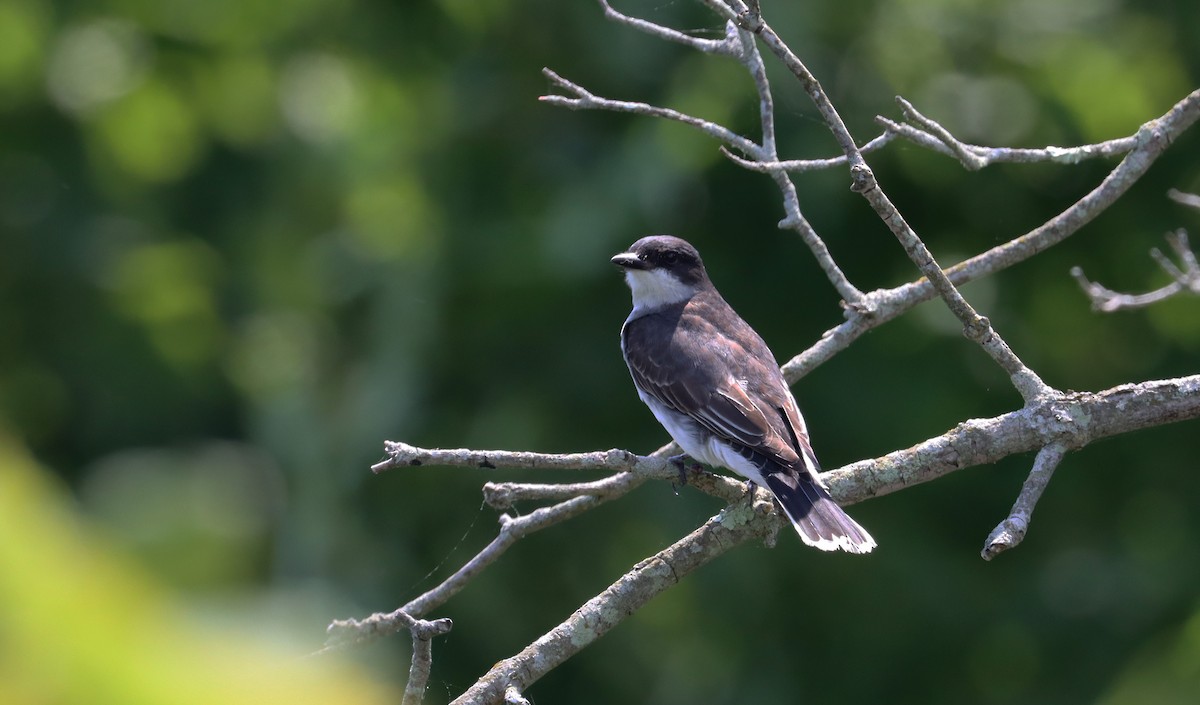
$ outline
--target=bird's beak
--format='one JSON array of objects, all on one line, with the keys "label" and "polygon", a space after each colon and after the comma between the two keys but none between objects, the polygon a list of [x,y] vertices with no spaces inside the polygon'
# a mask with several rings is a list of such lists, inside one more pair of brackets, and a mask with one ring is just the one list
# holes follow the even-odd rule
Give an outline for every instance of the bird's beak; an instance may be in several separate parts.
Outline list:
[{"label": "bird's beak", "polygon": [[630,252],[624,252],[616,255],[611,258],[611,262],[619,267],[625,269],[642,270],[647,269],[647,265],[645,261],[639,258],[637,255]]}]

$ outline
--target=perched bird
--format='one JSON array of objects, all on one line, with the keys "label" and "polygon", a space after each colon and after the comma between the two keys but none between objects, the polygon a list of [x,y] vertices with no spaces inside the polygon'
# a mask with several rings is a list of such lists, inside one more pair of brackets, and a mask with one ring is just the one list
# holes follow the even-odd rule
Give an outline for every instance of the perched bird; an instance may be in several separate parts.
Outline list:
[{"label": "perched bird", "polygon": [[819,478],[820,467],[811,446],[804,421],[774,357],[762,338],[730,307],[710,281],[697,249],[682,239],[662,235],[643,238],[610,260],[622,269],[632,293],[633,308],[621,331],[621,349],[640,398],[688,456],[709,465],[727,468],[772,492],[805,543],[820,549],[867,553],[877,545],[870,535],[834,502]]}]

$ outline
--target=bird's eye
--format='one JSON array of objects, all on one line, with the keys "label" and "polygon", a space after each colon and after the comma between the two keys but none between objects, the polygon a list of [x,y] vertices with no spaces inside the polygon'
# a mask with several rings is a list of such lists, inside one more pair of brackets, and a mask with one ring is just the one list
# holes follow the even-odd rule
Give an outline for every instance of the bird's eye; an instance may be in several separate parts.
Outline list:
[{"label": "bird's eye", "polygon": [[663,258],[665,263],[669,265],[675,264],[679,258],[679,254],[673,251],[669,251],[665,253]]}]

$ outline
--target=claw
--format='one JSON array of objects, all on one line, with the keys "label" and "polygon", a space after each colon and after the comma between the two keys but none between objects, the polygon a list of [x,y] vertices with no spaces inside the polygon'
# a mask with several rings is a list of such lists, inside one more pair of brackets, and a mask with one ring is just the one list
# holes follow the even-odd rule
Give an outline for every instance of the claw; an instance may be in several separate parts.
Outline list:
[{"label": "claw", "polygon": [[677,468],[679,481],[678,484],[672,483],[672,489],[678,497],[678,486],[683,486],[688,484],[687,472],[689,469],[698,473],[702,469],[699,463],[684,453],[668,457],[668,461]]}]

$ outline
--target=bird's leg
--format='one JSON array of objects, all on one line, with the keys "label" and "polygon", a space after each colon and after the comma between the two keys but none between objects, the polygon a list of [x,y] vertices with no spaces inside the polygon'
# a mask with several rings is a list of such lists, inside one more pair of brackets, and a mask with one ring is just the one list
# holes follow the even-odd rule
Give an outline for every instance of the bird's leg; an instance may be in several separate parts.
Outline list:
[{"label": "bird's leg", "polygon": [[[685,453],[668,457],[668,461],[677,468],[679,480],[679,486],[685,486],[688,484],[687,471],[690,469],[695,472],[699,473],[702,469],[699,463]],[[678,490],[674,483],[671,484],[676,495],[678,495]]]}]

